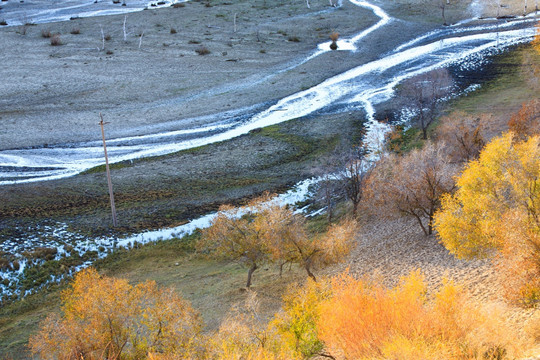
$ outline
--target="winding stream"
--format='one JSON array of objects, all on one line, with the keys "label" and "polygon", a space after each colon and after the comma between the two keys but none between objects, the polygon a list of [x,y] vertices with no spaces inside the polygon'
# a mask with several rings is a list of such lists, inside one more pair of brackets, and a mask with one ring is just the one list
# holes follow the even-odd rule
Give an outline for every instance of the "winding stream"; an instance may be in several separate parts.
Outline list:
[{"label": "winding stream", "polygon": [[[395,85],[407,78],[423,72],[453,64],[462,64],[469,67],[481,64],[485,56],[514,44],[529,41],[534,35],[535,18],[530,16],[503,22],[492,19],[484,19],[485,25],[469,25],[464,22],[417,37],[375,60],[328,79],[320,84],[282,99],[273,105],[262,109],[250,109],[242,113],[233,111],[215,115],[213,124],[194,129],[163,132],[148,135],[113,139],[108,141],[108,151],[111,163],[166,154],[233,138],[247,133],[251,130],[326,111],[338,112],[365,111],[369,123],[368,128],[378,128],[373,118],[376,106],[392,97]],[[72,176],[103,163],[103,154],[100,141],[72,143],[46,148],[19,149],[0,151],[0,185],[57,179]],[[380,8],[365,1],[351,0],[355,5],[369,9],[379,18],[378,22],[349,39],[338,41],[339,49],[354,51],[362,40],[369,41],[369,35],[384,28],[393,19]],[[311,54],[281,71],[287,71],[329,51],[329,42],[322,44]]]}]

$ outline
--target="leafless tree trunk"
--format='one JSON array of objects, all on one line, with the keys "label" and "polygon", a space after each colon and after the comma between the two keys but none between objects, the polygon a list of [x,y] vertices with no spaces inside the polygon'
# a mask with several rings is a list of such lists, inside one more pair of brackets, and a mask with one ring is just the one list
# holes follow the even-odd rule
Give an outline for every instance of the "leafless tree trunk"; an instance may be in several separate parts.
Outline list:
[{"label": "leafless tree trunk", "polygon": [[144,35],[144,31],[143,31],[140,36],[139,42],[138,49],[141,49],[142,41]]},{"label": "leafless tree trunk", "polygon": [[123,38],[124,42],[127,42],[127,32],[126,25],[127,19],[127,15],[126,15],[123,22]]},{"label": "leafless tree trunk", "polygon": [[249,270],[248,271],[248,276],[246,286],[248,288],[250,288],[252,281],[252,276],[255,270],[257,270],[258,267],[256,263],[252,263],[252,264]]},{"label": "leafless tree trunk", "polygon": [[102,46],[101,51],[103,51],[105,46],[105,36],[102,25],[100,23],[100,28],[102,40]]},{"label": "leafless tree trunk", "polygon": [[433,71],[415,76],[405,81],[403,85],[402,95],[407,105],[411,107],[416,113],[416,121],[422,131],[423,139],[427,139],[427,131],[429,127],[438,115],[441,99],[450,94],[453,88],[453,80],[447,69],[438,69]]},{"label": "leafless tree trunk", "polygon": [[449,1],[447,0],[440,0],[439,6],[441,9],[442,13],[443,25],[448,25],[445,16],[445,11],[446,7],[449,3]]},{"label": "leafless tree trunk", "polygon": [[357,216],[358,207],[363,197],[366,182],[372,169],[372,164],[365,160],[365,151],[361,145],[350,150],[349,153],[345,156],[344,169],[340,174],[340,179],[345,195],[353,204],[353,217]]}]

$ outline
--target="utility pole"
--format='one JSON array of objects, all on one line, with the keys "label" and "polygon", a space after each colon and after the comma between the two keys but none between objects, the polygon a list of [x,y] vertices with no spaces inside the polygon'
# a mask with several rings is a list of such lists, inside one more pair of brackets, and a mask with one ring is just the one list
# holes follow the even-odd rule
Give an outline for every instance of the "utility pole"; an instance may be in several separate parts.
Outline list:
[{"label": "utility pole", "polygon": [[108,184],[110,199],[112,214],[113,226],[116,227],[117,225],[116,211],[115,206],[113,190],[109,167],[108,158],[105,139],[104,126],[105,124],[109,124],[103,121],[103,117],[101,113],[99,113],[100,119],[101,119],[100,123],[102,135],[106,166],[106,172],[107,176]]}]

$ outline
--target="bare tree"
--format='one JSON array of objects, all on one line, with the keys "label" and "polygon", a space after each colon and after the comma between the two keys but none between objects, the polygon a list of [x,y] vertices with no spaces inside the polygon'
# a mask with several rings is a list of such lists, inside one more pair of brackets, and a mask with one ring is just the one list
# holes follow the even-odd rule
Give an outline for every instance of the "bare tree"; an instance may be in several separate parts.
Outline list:
[{"label": "bare tree", "polygon": [[427,128],[431,125],[438,115],[442,99],[446,96],[450,94],[453,88],[453,81],[448,69],[441,68],[422,74],[413,77],[406,80],[403,84],[402,92],[403,98],[407,104],[416,114],[415,121],[422,131],[423,135],[423,139],[427,139]]},{"label": "bare tree", "polygon": [[453,178],[458,169],[457,165],[449,162],[444,152],[444,143],[440,142],[436,144],[428,143],[420,150],[415,150],[404,156],[400,156],[392,154],[382,159],[374,169],[369,179],[369,185],[367,189],[373,208],[379,213],[386,217],[401,215],[409,216],[416,219],[426,236],[432,234],[433,228],[433,215],[440,205],[440,199],[443,194],[453,191],[455,185]]},{"label": "bare tree", "polygon": [[448,0],[439,0],[439,7],[441,10],[442,14],[443,25],[448,25],[447,20],[446,22],[445,11],[447,6],[450,5],[450,1]]},{"label": "bare tree", "polygon": [[335,152],[320,159],[320,163],[314,171],[314,175],[320,179],[315,186],[315,194],[314,199],[316,204],[318,204],[326,209],[327,218],[328,222],[331,222],[333,217],[334,208],[336,204],[342,197],[341,185],[337,175],[334,174],[343,169],[340,166],[340,161],[341,155],[340,150],[336,150]]},{"label": "bare tree", "polygon": [[339,177],[344,194],[348,200],[352,201],[353,207],[353,216],[357,217],[358,206],[362,200],[367,179],[372,170],[372,164],[365,159],[366,151],[362,146],[358,146],[351,149],[343,158],[343,168],[339,173]]},{"label": "bare tree", "polygon": [[490,115],[472,116],[463,112],[454,112],[449,115],[441,118],[439,127],[437,127],[436,134],[437,139],[446,143],[446,153],[448,154],[450,161],[458,163],[465,163],[478,157],[488,138],[486,134],[491,117]]}]

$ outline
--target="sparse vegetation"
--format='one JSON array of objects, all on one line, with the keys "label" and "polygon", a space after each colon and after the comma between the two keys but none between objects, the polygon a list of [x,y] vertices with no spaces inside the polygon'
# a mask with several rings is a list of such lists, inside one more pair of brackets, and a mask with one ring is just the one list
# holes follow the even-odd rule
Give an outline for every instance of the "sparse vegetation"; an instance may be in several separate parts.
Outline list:
[{"label": "sparse vegetation", "polygon": [[51,38],[52,34],[53,35],[50,29],[42,29],[41,32],[41,36],[44,38]]},{"label": "sparse vegetation", "polygon": [[330,37],[331,41],[332,41],[330,47],[331,50],[338,50],[336,49],[338,48],[337,41],[339,37],[339,33],[335,32],[332,32],[329,37]]},{"label": "sparse vegetation", "polygon": [[170,32],[170,34],[176,34],[177,32],[177,30],[176,29],[171,27]]},{"label": "sparse vegetation", "polygon": [[70,33],[74,35],[76,35],[80,34],[80,29],[79,27],[75,27],[71,29]]},{"label": "sparse vegetation", "polygon": [[60,34],[53,34],[50,38],[50,42],[51,46],[58,46],[63,45],[63,43],[60,37]]},{"label": "sparse vegetation", "polygon": [[200,46],[199,48],[194,51],[199,55],[204,56],[202,55],[207,55],[211,53],[209,49],[204,46]]}]

